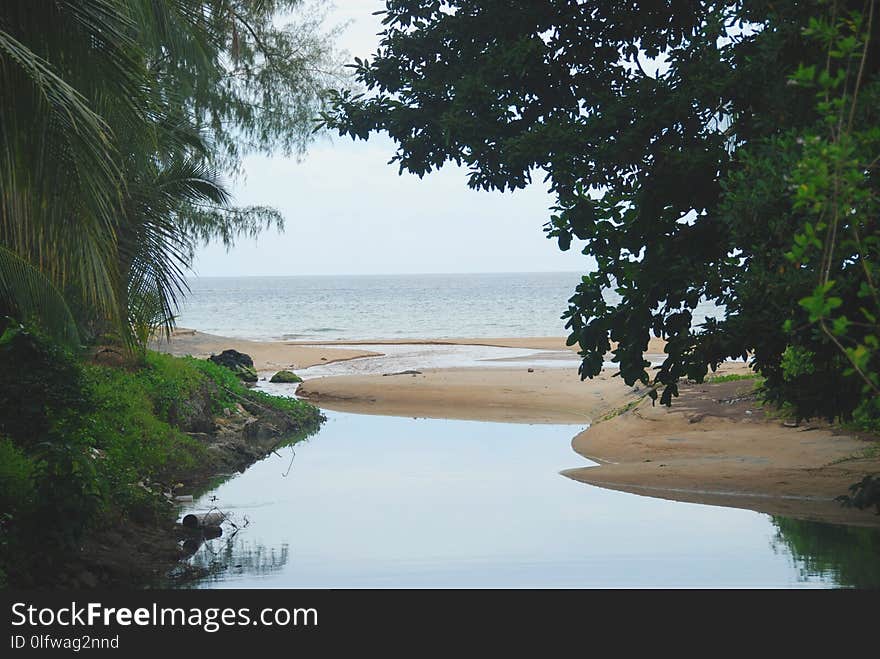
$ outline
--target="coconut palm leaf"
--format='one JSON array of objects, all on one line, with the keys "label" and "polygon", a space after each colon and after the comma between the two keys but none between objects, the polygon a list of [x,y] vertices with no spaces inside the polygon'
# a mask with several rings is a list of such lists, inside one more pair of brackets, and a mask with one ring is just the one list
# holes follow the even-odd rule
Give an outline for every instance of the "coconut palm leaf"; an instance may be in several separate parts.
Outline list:
[{"label": "coconut palm leaf", "polygon": [[35,321],[58,340],[68,344],[75,344],[78,340],[79,335],[74,317],[63,296],[48,277],[32,265],[10,250],[0,245],[0,311],[24,321]]},{"label": "coconut palm leaf", "polygon": [[201,158],[181,155],[163,166],[158,166],[151,177],[131,183],[129,189],[130,196],[129,213],[120,237],[120,254],[124,270],[127,274],[127,302],[130,324],[137,329],[147,322],[160,325],[167,331],[171,329],[181,296],[187,291],[185,272],[191,262],[195,245],[193,237],[180,223],[180,218],[190,207],[202,204],[218,206],[228,204],[229,195],[220,182],[217,173]]},{"label": "coconut palm leaf", "polygon": [[[85,301],[111,317],[116,313],[118,277],[115,272],[115,227],[121,204],[121,176],[112,133],[105,120],[95,112],[82,94],[59,75],[49,63],[9,31],[0,28],[0,87],[15,91],[0,98],[0,184],[4,193],[0,197],[0,243],[20,256],[53,280],[57,287],[76,286]],[[100,29],[106,23],[97,23],[93,29]]]}]

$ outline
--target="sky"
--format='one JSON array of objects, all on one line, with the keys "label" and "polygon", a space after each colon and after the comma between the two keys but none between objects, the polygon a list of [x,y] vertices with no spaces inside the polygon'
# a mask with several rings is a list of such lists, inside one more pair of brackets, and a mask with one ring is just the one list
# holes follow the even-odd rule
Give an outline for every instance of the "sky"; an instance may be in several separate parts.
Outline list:
[{"label": "sky", "polygon": [[[252,156],[244,160],[244,176],[230,186],[237,205],[269,205],[279,210],[286,221],[283,233],[268,230],[255,239],[243,238],[228,252],[219,242],[198,250],[193,268],[196,276],[286,276],[295,275],[587,271],[591,262],[575,249],[564,253],[541,230],[553,201],[539,175],[528,189],[507,193],[475,191],[467,187],[466,170],[451,164],[420,179],[408,173],[398,174],[398,166],[387,164],[394,152],[394,143],[384,134],[373,134],[367,142],[326,135],[314,143],[303,158]],[[385,6],[382,0],[339,0],[327,18],[327,25],[347,24],[337,46],[362,59],[372,55],[378,42],[379,19],[371,13]]]}]

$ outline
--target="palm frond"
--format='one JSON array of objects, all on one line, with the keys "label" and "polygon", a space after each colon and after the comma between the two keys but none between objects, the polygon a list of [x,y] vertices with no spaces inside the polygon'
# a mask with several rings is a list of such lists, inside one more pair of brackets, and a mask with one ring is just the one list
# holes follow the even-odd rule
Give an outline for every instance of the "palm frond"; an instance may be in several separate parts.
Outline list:
[{"label": "palm frond", "polygon": [[147,322],[161,325],[170,331],[181,298],[187,290],[185,271],[192,262],[196,239],[179,220],[193,207],[204,204],[225,205],[229,200],[229,194],[222,185],[216,172],[202,159],[180,155],[163,166],[157,166],[151,177],[136,179],[130,183],[128,213],[119,244],[123,270],[127,273],[127,303],[131,325],[136,328]]},{"label": "palm frond", "polygon": [[17,91],[0,99],[0,183],[3,193],[0,203],[0,241],[27,260],[35,263],[61,287],[70,281],[77,281],[86,300],[111,315],[116,311],[116,290],[113,276],[115,228],[121,205],[121,175],[110,130],[104,119],[93,111],[84,97],[57,74],[48,63],[7,32],[0,30],[0,87]]},{"label": "palm frond", "polygon": [[64,297],[49,278],[38,269],[7,248],[0,245],[0,308],[7,307],[2,311],[23,321],[35,321],[55,338],[67,344],[76,344],[79,337],[77,326],[72,313]]}]

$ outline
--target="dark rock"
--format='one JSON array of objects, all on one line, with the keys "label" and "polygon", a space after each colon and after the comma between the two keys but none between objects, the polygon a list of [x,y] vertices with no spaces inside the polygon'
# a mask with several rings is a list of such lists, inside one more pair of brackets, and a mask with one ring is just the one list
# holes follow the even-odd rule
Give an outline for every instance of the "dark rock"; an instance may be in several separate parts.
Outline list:
[{"label": "dark rock", "polygon": [[249,355],[237,351],[233,349],[228,349],[223,351],[220,355],[213,355],[208,359],[216,364],[223,366],[234,372],[243,381],[247,383],[257,382],[258,378],[252,359]]},{"label": "dark rock", "polygon": [[253,369],[254,365],[252,358],[248,355],[237,351],[233,349],[228,349],[223,351],[220,355],[212,355],[209,360],[219,365],[224,366],[231,370],[235,370],[239,367],[245,367]]}]

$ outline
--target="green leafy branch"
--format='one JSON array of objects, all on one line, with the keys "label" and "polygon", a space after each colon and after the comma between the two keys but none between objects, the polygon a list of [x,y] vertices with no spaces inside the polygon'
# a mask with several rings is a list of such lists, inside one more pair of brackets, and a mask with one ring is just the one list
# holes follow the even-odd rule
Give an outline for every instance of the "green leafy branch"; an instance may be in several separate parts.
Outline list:
[{"label": "green leafy branch", "polygon": [[[880,144],[880,129],[870,121],[857,121],[877,95],[876,85],[865,88],[865,73],[875,15],[876,0],[867,0],[865,12],[842,13],[837,2],[832,2],[827,16],[811,18],[804,34],[822,44],[826,53],[824,69],[801,65],[791,78],[793,84],[815,88],[820,123],[815,134],[803,136],[798,141],[802,148],[801,157],[792,171],[793,207],[806,218],[786,257],[799,268],[815,267],[818,281],[811,294],[798,301],[807,313],[809,323],[816,325],[850,363],[845,375],[857,375],[863,381],[865,392],[880,394],[880,377],[875,366],[880,353],[880,300],[876,278],[880,240],[877,235],[878,194],[871,181],[871,170],[878,161],[873,155]],[[848,293],[857,290],[855,299]],[[860,280],[854,285],[858,270]]]}]

